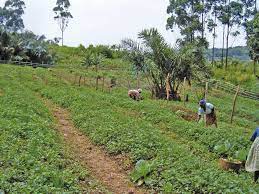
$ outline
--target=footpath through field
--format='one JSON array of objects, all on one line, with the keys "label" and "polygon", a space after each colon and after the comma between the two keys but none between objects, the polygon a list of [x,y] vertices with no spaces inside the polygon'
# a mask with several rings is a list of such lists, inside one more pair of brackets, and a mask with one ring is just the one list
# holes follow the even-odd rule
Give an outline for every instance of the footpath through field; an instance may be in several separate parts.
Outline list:
[{"label": "footpath through field", "polygon": [[114,193],[133,193],[135,194],[148,193],[136,187],[129,181],[127,174],[120,164],[115,160],[109,156],[106,152],[99,147],[91,143],[91,141],[83,134],[79,130],[75,128],[70,118],[69,112],[66,110],[53,104],[51,101],[44,99],[46,106],[49,108],[56,120],[57,125],[56,127],[58,131],[64,138],[65,143],[70,147],[73,154],[76,159],[83,165],[87,167],[94,177],[100,181],[109,190]]}]

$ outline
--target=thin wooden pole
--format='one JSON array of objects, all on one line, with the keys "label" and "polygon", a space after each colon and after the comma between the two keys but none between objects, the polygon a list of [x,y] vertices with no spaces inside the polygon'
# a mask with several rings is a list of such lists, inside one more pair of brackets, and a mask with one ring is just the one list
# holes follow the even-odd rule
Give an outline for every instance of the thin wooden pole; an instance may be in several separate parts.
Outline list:
[{"label": "thin wooden pole", "polygon": [[206,82],[205,91],[205,98],[206,102],[208,98],[208,84],[209,86],[208,82]]},{"label": "thin wooden pole", "polygon": [[74,85],[76,85],[77,75],[75,73],[74,81]]},{"label": "thin wooden pole", "polygon": [[96,80],[96,90],[98,90],[98,85],[99,77],[97,75]]},{"label": "thin wooden pole", "polygon": [[170,85],[170,74],[168,74],[166,80],[166,87],[167,101],[171,100],[170,99],[170,90],[171,92]]},{"label": "thin wooden pole", "polygon": [[81,82],[82,76],[80,75],[78,84],[79,88],[81,86]]},{"label": "thin wooden pole", "polygon": [[96,69],[96,90],[98,90],[98,83],[99,79],[98,72],[98,66],[97,63],[95,67]]},{"label": "thin wooden pole", "polygon": [[129,79],[127,80],[128,84],[128,90],[132,88],[131,87]]},{"label": "thin wooden pole", "polygon": [[186,78],[187,77],[184,77],[183,88],[183,98],[184,106],[186,106],[185,92]]},{"label": "thin wooden pole", "polygon": [[105,77],[103,75],[102,82],[102,91],[104,91],[105,79]]},{"label": "thin wooden pole", "polygon": [[233,119],[236,105],[236,101],[240,90],[240,85],[238,85],[236,93],[234,97],[232,110],[231,117],[231,125],[233,123]]},{"label": "thin wooden pole", "polygon": [[[207,103],[208,95],[208,82],[206,82],[205,91],[205,95],[204,98],[205,96],[205,100]],[[205,126],[207,126],[207,122],[205,121],[207,121],[206,110],[204,116]],[[206,105],[205,104],[205,106],[206,106]]]}]

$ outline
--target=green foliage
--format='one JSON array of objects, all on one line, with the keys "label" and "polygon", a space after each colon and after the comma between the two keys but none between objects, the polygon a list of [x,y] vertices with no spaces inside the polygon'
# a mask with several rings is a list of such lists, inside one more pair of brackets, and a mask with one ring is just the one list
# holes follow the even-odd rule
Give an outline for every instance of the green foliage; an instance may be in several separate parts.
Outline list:
[{"label": "green foliage", "polygon": [[[170,1],[170,3],[167,9],[167,13],[171,15],[170,16],[167,21],[167,28],[173,30],[176,25],[179,28],[181,33],[184,37],[183,43],[191,43],[195,40],[198,40],[203,46],[207,46],[207,42],[204,36],[205,27],[205,23],[206,23],[204,15],[209,13],[211,8],[210,1],[182,1],[179,0],[175,1]],[[201,36],[194,37],[196,33],[201,33]]]},{"label": "green foliage", "polygon": [[[213,68],[213,70],[214,78],[220,80],[224,80],[224,81],[232,83],[236,85],[240,85],[245,88],[252,91],[257,92],[259,91],[256,84],[256,77],[257,76],[253,75],[253,64],[250,62],[243,62],[233,59],[234,60],[230,60],[230,64],[227,71],[226,71],[220,67],[218,67]],[[221,64],[217,63],[218,64],[220,65]]]},{"label": "green foliage", "polygon": [[71,5],[69,1],[70,0],[57,0],[56,5],[57,6],[53,8],[55,15],[54,19],[58,21],[58,24],[60,28],[62,35],[62,45],[63,47],[64,36],[64,32],[68,25],[70,19],[74,18],[73,17],[69,10],[69,9]]},{"label": "green foliage", "polygon": [[[64,149],[63,143],[54,130],[54,122],[52,117],[43,103],[36,97],[34,93],[23,86],[19,84],[19,80],[12,75],[5,77],[6,73],[1,66],[0,77],[0,86],[3,92],[0,97],[0,159],[0,192],[7,193],[59,193],[70,192],[74,193],[81,192],[90,192],[86,189],[84,190],[80,185],[79,178],[89,178],[88,173],[79,165],[75,163]],[[14,72],[12,68],[8,69],[9,72]]]},{"label": "green foliage", "polygon": [[45,40],[45,36],[38,36],[29,31],[26,31],[22,33],[10,33],[2,29],[0,29],[0,60],[10,60],[27,61],[31,61],[35,63],[45,63],[52,64],[53,62],[53,56],[49,54],[48,48],[48,44]]},{"label": "green foliage", "polygon": [[22,17],[24,13],[25,5],[24,1],[22,0],[7,0],[5,3],[3,8],[0,7],[0,23],[3,28],[8,31],[15,32],[21,31],[24,29],[24,25]]},{"label": "green foliage", "polygon": [[[231,63],[231,58],[234,59],[245,61],[249,61],[250,60],[249,53],[249,49],[246,47],[240,46],[236,46],[238,47],[230,47],[229,50],[229,55],[230,61]],[[218,48],[215,48],[214,58],[217,62],[218,61],[221,59],[222,52],[222,49]],[[206,58],[209,60],[211,60],[213,56],[212,55],[213,50],[212,49],[208,49],[207,51],[206,49]]]},{"label": "green foliage", "polygon": [[155,167],[154,163],[143,160],[139,160],[136,164],[135,168],[131,175],[132,180],[135,182],[139,181],[138,182],[138,185],[140,185],[144,183],[148,183],[150,177],[149,176],[151,172],[155,169]]},{"label": "green foliage", "polygon": [[197,42],[197,45],[186,44],[185,46],[177,48],[173,48],[167,44],[164,38],[156,29],[152,28],[150,29],[146,29],[139,33],[139,38],[142,42],[141,44],[136,42],[132,40],[126,40],[122,41],[122,45],[128,53],[128,57],[134,65],[138,71],[145,71],[152,79],[155,96],[158,98],[165,98],[166,94],[166,81],[169,77],[169,83],[171,91],[172,91],[173,99],[177,99],[176,92],[180,84],[186,76],[187,80],[196,79],[200,79],[204,77],[209,74],[209,71],[205,64],[205,60],[203,56],[203,50],[198,46],[199,42]]},{"label": "green foliage", "polygon": [[[75,124],[98,145],[105,147],[110,154],[127,154],[138,164],[132,173],[132,177],[139,185],[144,184],[149,187],[162,192],[172,192],[223,193],[241,193],[258,192],[258,188],[252,183],[252,178],[248,173],[241,171],[239,175],[232,172],[226,172],[219,169],[216,162],[220,156],[213,148],[218,145],[224,144],[229,141],[228,157],[239,157],[239,152],[250,147],[249,137],[250,133],[245,135],[240,125],[241,121],[243,127],[247,122],[242,117],[257,108],[250,106],[250,101],[242,101],[242,104],[246,106],[238,108],[237,120],[241,120],[234,127],[227,124],[227,116],[231,110],[231,105],[232,99],[225,94],[219,98],[210,93],[210,98],[216,106],[221,123],[219,129],[209,128],[205,128],[198,124],[193,122],[188,122],[178,117],[174,112],[170,111],[173,104],[169,104],[163,101],[146,100],[138,103],[125,98],[125,90],[119,90],[113,93],[103,93],[87,88],[77,88],[65,84],[56,80],[49,75],[51,80],[48,85],[44,85],[39,82],[31,81],[29,76],[24,84],[29,88],[36,90],[46,97],[70,110]],[[197,103],[187,104],[189,109],[197,109]]]},{"label": "green foliage", "polygon": [[248,42],[248,46],[250,50],[250,56],[252,60],[259,61],[259,12],[255,17],[252,23],[252,29],[251,34],[249,34]]},{"label": "green foliage", "polygon": [[90,50],[88,50],[85,55],[84,59],[82,63],[82,66],[85,66],[86,68],[94,66],[96,67],[96,72],[99,64],[100,65],[104,60],[104,56],[95,52],[94,52]]}]

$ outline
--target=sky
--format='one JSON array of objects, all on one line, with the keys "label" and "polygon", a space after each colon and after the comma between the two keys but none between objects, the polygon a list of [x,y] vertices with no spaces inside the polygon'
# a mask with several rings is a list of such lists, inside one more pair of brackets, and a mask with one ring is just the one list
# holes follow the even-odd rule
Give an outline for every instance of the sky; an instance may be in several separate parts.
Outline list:
[{"label": "sky", "polygon": [[[144,29],[153,27],[157,28],[171,45],[174,45],[177,38],[180,38],[180,34],[178,29],[175,29],[173,33],[169,30],[166,30],[166,21],[168,17],[166,10],[170,0],[70,0],[71,6],[71,11],[73,18],[70,22],[68,27],[65,32],[64,39],[64,45],[77,46],[80,44],[87,46],[90,44],[104,44],[108,45],[119,44],[122,39],[129,38],[137,39],[137,34]],[[26,29],[30,30],[37,34],[41,35],[44,34],[48,39],[52,39],[55,37],[60,37],[61,33],[56,21],[53,20],[54,14],[52,10],[57,0],[25,0],[26,6],[24,21]],[[230,46],[245,45],[246,41],[243,34],[237,38],[230,38]],[[221,37],[220,35],[216,41],[216,47],[221,47],[222,43]],[[211,33],[207,33],[206,35],[209,40],[212,40]],[[0,0],[0,5],[4,3],[5,0]],[[219,30],[219,34],[221,34],[221,30]]]}]

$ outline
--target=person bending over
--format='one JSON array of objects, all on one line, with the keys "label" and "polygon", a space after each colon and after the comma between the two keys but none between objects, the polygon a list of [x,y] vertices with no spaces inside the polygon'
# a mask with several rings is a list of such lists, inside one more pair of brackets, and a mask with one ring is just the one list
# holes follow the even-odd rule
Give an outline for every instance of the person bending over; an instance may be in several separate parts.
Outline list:
[{"label": "person bending over", "polygon": [[136,89],[138,90],[129,90],[128,92],[128,96],[134,100],[138,101],[142,99],[141,95],[142,91],[141,89]]},{"label": "person bending over", "polygon": [[205,113],[206,115],[206,126],[213,125],[214,123],[217,128],[217,120],[215,110],[215,108],[213,104],[206,102],[206,100],[202,99],[199,103],[200,106],[198,110],[198,119],[197,121],[199,122],[201,118]]}]

